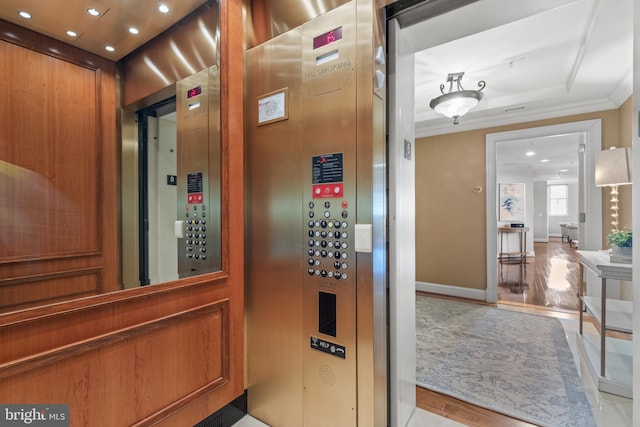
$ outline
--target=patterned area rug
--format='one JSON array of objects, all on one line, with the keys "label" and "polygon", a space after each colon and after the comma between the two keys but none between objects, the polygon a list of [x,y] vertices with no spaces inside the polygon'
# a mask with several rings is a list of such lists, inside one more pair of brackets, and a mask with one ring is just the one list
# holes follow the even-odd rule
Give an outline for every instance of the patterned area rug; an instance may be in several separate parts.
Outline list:
[{"label": "patterned area rug", "polygon": [[417,357],[417,385],[527,422],[546,427],[597,427],[562,326],[558,319],[497,309],[485,306],[438,299],[417,295],[416,301]]}]

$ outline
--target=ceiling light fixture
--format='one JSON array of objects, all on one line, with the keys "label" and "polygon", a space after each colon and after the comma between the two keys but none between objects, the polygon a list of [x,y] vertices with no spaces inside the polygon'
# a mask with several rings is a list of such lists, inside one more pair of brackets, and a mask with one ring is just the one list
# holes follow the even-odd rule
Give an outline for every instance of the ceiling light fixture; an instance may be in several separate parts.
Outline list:
[{"label": "ceiling light fixture", "polygon": [[158,10],[162,13],[168,13],[170,11],[169,7],[165,4],[159,4],[158,6]]},{"label": "ceiling light fixture", "polygon": [[536,153],[533,151],[529,151],[524,154],[529,157],[534,156],[535,156]]},{"label": "ceiling light fixture", "polygon": [[[449,84],[449,89],[448,93],[444,93],[445,84],[440,84],[441,95],[431,100],[429,106],[438,113],[454,119],[453,124],[459,124],[458,119],[477,105],[484,95],[481,91],[485,88],[485,81],[478,82],[479,90],[466,90],[462,87],[461,82],[464,72],[458,73],[449,73],[446,80]],[[456,86],[457,91],[453,91],[454,83]]]},{"label": "ceiling light fixture", "polygon": [[100,14],[100,13],[97,9],[93,8],[88,8],[87,11],[90,15],[95,16],[99,16]]},{"label": "ceiling light fixture", "polygon": [[116,49],[112,46],[108,45],[106,47],[105,45],[105,50],[106,50],[110,52],[114,52],[115,50]]},{"label": "ceiling light fixture", "polygon": [[75,31],[71,30],[67,30],[66,33],[68,36],[73,37],[77,37],[77,33]]},{"label": "ceiling light fixture", "polygon": [[29,13],[25,11],[19,11],[18,15],[19,14],[22,18],[29,19],[33,18],[31,17],[33,16]]},{"label": "ceiling light fixture", "polygon": [[130,27],[128,31],[130,31],[128,32],[134,35],[138,35],[139,34],[139,30],[138,29],[134,27]]}]

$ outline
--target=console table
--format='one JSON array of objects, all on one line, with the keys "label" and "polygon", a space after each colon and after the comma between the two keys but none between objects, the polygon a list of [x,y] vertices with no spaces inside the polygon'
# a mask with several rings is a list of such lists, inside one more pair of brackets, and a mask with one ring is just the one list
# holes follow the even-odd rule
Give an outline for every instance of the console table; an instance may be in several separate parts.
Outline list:
[{"label": "console table", "polygon": [[[606,298],[607,292],[607,279],[632,280],[632,264],[611,263],[607,254],[602,251],[577,251],[580,256],[580,274],[579,295],[581,303],[579,332],[577,338],[578,347],[582,358],[586,363],[593,378],[599,390],[627,397],[632,399],[632,364],[633,350],[632,342],[620,339],[606,337],[606,330],[615,330],[628,333],[632,333],[632,312],[633,308],[631,302]],[[590,297],[586,295],[584,272],[585,268],[595,273],[601,280],[601,298]],[[585,306],[600,323],[600,334],[599,338],[592,335],[583,333],[583,313]]]},{"label": "console table", "polygon": [[[527,252],[526,245],[526,235],[529,229],[528,227],[498,227],[498,234],[500,246],[500,249],[498,257],[500,262],[502,262],[505,256],[514,256],[518,257],[520,262],[524,264],[526,261]],[[518,233],[519,237],[519,251],[503,252],[503,245],[504,235],[508,234]]]}]

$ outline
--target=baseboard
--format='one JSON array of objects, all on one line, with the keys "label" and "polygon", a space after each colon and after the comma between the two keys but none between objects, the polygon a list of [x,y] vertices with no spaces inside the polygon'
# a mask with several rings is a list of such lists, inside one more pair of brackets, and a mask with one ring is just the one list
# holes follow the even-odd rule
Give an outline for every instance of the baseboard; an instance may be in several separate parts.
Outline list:
[{"label": "baseboard", "polygon": [[416,282],[416,290],[419,291],[442,295],[457,297],[482,301],[487,301],[486,290],[467,288],[456,286],[438,284],[423,282]]},{"label": "baseboard", "polygon": [[227,405],[194,426],[195,427],[230,427],[242,418],[247,414],[247,391],[245,390],[243,394]]},{"label": "baseboard", "polygon": [[549,239],[547,238],[534,238],[534,242],[543,243],[548,243],[549,241]]}]

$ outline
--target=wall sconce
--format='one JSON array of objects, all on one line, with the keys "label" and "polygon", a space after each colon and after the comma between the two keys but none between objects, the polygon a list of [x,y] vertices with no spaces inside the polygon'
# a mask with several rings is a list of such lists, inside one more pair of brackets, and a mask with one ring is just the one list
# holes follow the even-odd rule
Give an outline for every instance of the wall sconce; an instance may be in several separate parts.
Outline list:
[{"label": "wall sconce", "polygon": [[618,231],[618,185],[632,184],[631,173],[631,148],[613,148],[599,152],[596,156],[595,173],[595,185],[601,187],[607,186],[611,187],[611,233]]},{"label": "wall sconce", "polygon": [[[449,89],[448,93],[444,93],[445,84],[440,84],[441,95],[431,100],[429,106],[438,113],[454,119],[453,124],[459,124],[458,119],[477,105],[484,95],[481,91],[485,88],[485,81],[478,82],[479,90],[466,90],[462,87],[461,82],[464,72],[448,74],[447,81],[449,84]],[[455,83],[457,91],[452,90]]]}]

